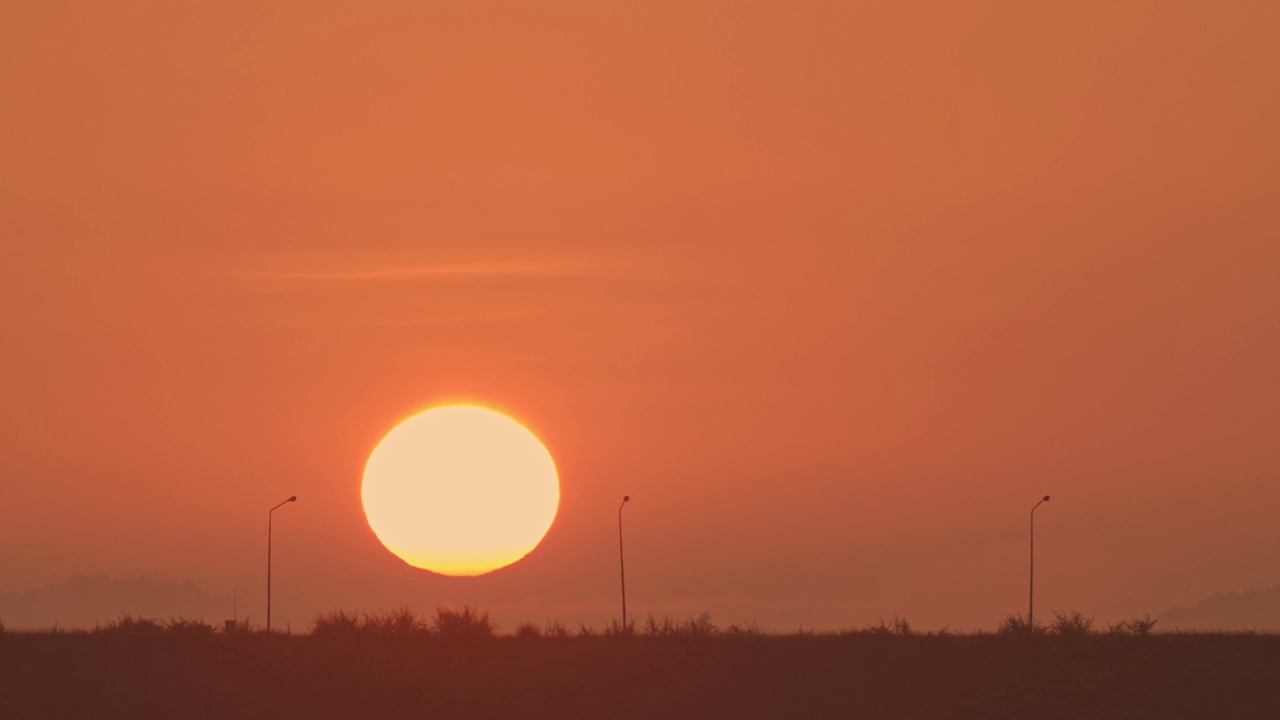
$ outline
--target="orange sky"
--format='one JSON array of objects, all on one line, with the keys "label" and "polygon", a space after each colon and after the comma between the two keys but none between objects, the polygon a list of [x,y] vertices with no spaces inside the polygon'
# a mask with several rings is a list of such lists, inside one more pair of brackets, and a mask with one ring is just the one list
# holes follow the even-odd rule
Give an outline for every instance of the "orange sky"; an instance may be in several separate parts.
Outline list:
[{"label": "orange sky", "polygon": [[[617,611],[616,505],[626,492],[629,610],[836,629],[901,613],[922,627],[985,628],[1026,605],[1026,511],[1045,492],[1054,499],[1037,513],[1037,606],[1119,617],[1280,582],[1280,379],[1280,109],[1274,2],[483,2],[33,2],[0,2],[0,375],[0,593],[59,583],[76,573],[189,579],[262,621],[266,508],[295,493],[300,500],[276,513],[274,622],[302,628],[315,611],[468,603],[490,608],[505,627],[550,616],[598,623]],[[373,443],[406,414],[449,400],[474,400],[511,413],[541,436],[561,468],[561,513],[544,543],[518,565],[478,579],[441,578],[408,568],[379,545],[360,513],[359,475]]]}]

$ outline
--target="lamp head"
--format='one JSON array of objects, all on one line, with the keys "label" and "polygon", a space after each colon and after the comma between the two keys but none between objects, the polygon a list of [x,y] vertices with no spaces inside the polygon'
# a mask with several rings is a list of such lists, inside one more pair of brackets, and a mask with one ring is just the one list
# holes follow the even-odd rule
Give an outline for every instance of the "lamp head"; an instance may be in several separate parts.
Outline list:
[{"label": "lamp head", "polygon": [[1045,495],[1042,501],[1042,502],[1046,502],[1050,500],[1050,496],[1049,495]]},{"label": "lamp head", "polygon": [[288,498],[287,502],[296,502],[297,498],[297,496],[296,495]]},{"label": "lamp head", "polygon": [[630,496],[628,495],[624,495],[623,500],[624,503],[628,502],[630,500]]}]

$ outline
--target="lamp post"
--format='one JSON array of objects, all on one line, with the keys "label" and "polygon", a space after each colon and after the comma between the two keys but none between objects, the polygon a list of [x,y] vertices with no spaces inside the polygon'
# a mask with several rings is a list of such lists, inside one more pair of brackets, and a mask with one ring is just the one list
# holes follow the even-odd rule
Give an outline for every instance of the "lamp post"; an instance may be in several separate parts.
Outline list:
[{"label": "lamp post", "polygon": [[298,496],[294,495],[274,506],[269,511],[268,536],[267,588],[266,627],[269,633],[271,630],[271,577],[272,517],[274,510],[288,503],[296,502]]},{"label": "lamp post", "polygon": [[1033,633],[1035,629],[1033,620],[1034,604],[1034,511],[1042,504],[1050,500],[1050,496],[1046,495],[1031,509],[1030,520],[1030,573],[1029,596],[1028,630]]},{"label": "lamp post", "polygon": [[622,615],[622,622],[623,632],[625,633],[627,629],[626,595],[625,590],[625,568],[623,552],[622,511],[626,504],[630,499],[629,495],[623,497],[622,503],[619,507],[618,514],[619,542],[620,575],[621,581]]}]

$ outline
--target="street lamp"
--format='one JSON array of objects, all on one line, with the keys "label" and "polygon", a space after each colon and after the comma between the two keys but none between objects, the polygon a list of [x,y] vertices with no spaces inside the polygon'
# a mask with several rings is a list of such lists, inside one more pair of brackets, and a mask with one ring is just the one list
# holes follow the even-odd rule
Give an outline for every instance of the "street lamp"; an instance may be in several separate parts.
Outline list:
[{"label": "street lamp", "polygon": [[623,497],[622,503],[619,507],[618,514],[619,540],[619,550],[622,604],[622,625],[624,634],[627,629],[627,619],[625,585],[625,566],[623,556],[622,509],[630,499],[629,495]]},{"label": "street lamp", "polygon": [[1034,511],[1042,504],[1050,500],[1050,496],[1046,495],[1031,509],[1030,520],[1030,576],[1029,597],[1028,630],[1033,633],[1035,629],[1033,620],[1034,604]]},{"label": "street lamp", "polygon": [[269,511],[268,536],[267,588],[266,627],[269,633],[271,630],[271,570],[272,526],[272,515],[274,510],[288,503],[296,502],[298,496],[294,495],[274,506]]}]

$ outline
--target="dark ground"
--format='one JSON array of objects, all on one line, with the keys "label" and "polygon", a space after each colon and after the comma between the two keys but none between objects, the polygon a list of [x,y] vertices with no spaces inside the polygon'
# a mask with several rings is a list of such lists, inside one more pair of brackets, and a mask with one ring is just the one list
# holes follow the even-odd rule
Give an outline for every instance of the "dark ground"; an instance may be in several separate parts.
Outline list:
[{"label": "dark ground", "polygon": [[82,718],[305,718],[309,720],[381,718],[1280,718],[1280,636],[1167,634],[1067,637],[838,635],[687,638],[607,637],[446,639],[437,637],[309,636],[203,633],[11,633],[0,634],[0,718],[7,720]]}]

